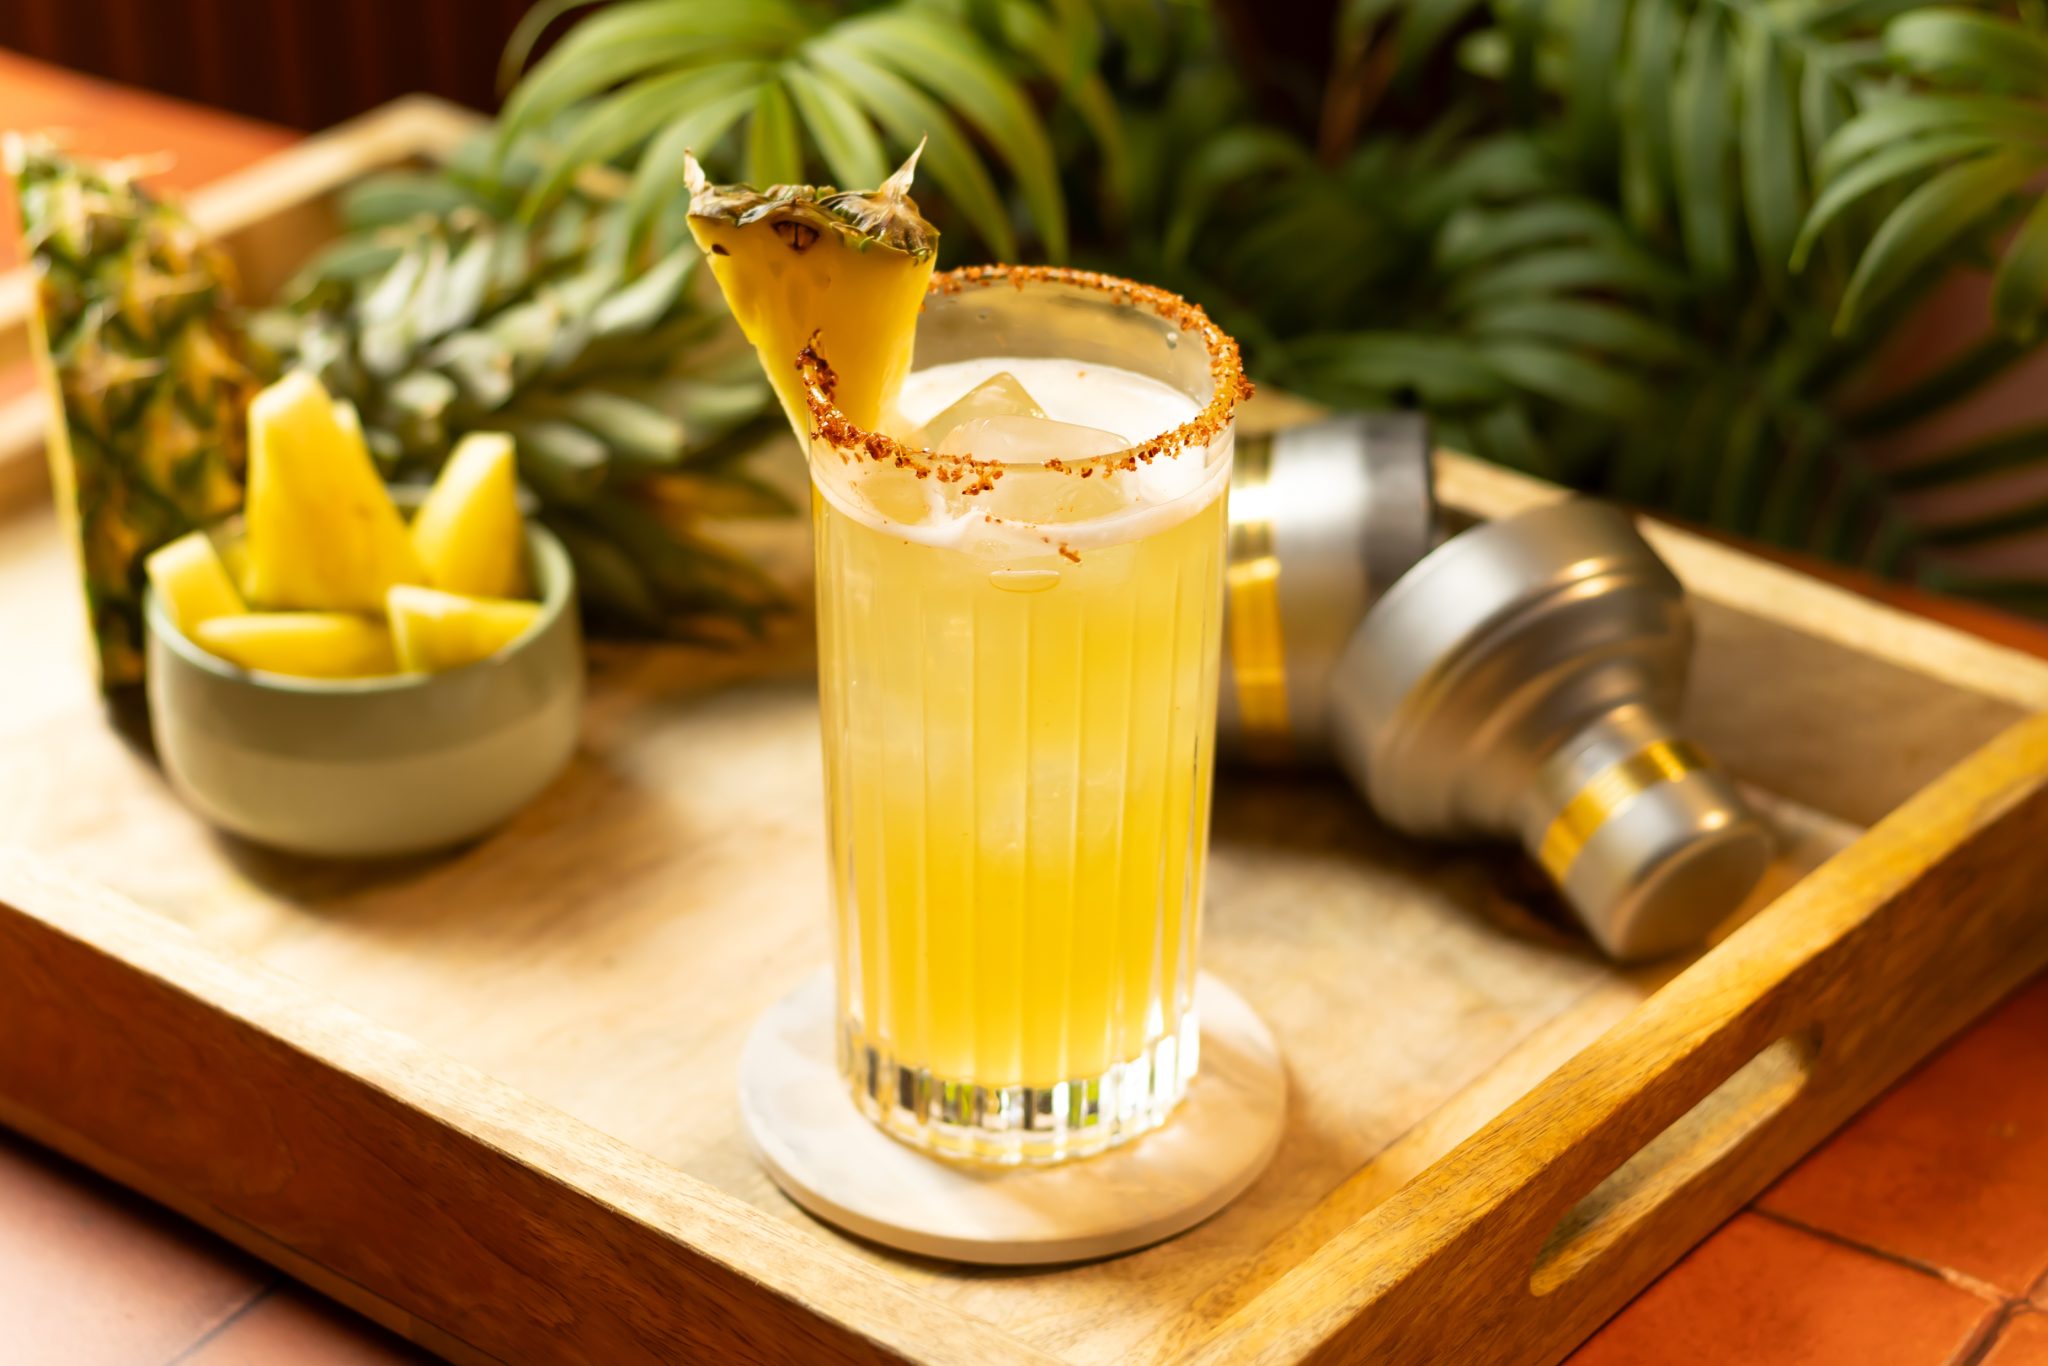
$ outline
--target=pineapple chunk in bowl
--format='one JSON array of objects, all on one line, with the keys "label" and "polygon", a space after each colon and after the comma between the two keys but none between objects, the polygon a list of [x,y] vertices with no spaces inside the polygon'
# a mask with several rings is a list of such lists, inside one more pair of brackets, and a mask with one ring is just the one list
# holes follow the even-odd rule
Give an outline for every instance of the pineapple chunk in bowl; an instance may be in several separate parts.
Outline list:
[{"label": "pineapple chunk in bowl", "polygon": [[323,679],[243,669],[208,650],[179,628],[160,593],[145,593],[149,705],[158,755],[174,788],[203,817],[238,836],[289,852],[326,857],[375,858],[430,851],[474,839],[500,824],[539,793],[566,765],[577,743],[583,688],[583,659],[570,560],[561,543],[543,527],[526,526],[527,566],[540,606],[537,620],[517,640],[488,659],[444,672]]}]

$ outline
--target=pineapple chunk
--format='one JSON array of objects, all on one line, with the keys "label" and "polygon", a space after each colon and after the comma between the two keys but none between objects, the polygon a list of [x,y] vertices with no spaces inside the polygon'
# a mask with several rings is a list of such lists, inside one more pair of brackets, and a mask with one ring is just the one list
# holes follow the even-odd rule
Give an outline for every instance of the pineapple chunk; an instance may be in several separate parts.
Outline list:
[{"label": "pineapple chunk", "polygon": [[907,195],[918,156],[915,152],[877,191],[836,192],[829,187],[777,186],[763,193],[741,185],[711,185],[693,158],[685,162],[692,195],[689,223],[735,319],[756,352],[801,442],[811,426],[796,358],[810,344],[835,370],[835,403],[850,421],[871,432],[894,410],[894,400],[910,368],[916,322],[935,265],[937,234]]},{"label": "pineapple chunk", "polygon": [[514,444],[510,435],[478,431],[463,438],[455,448],[413,520],[410,534],[430,585],[448,592],[488,598],[522,598],[530,596],[524,527],[518,504]]},{"label": "pineapple chunk", "polygon": [[246,535],[237,535],[215,543],[215,549],[231,582],[244,602],[248,600],[249,564],[248,545]]},{"label": "pineapple chunk", "polygon": [[220,617],[244,614],[247,609],[207,532],[194,530],[151,553],[145,561],[148,580],[176,627],[190,637],[200,624]]},{"label": "pineapple chunk", "polygon": [[335,423],[352,442],[364,445],[367,451],[367,441],[363,431],[359,410],[353,402],[346,400],[332,400]]},{"label": "pineapple chunk", "polygon": [[539,603],[464,596],[439,590],[397,585],[388,592],[387,610],[399,664],[408,671],[438,672],[485,661],[513,644],[538,622],[542,609]]},{"label": "pineapple chunk", "polygon": [[391,632],[379,622],[347,612],[252,612],[202,621],[193,632],[196,642],[212,653],[245,669],[316,678],[340,679],[387,675],[397,671]]},{"label": "pineapple chunk", "polygon": [[258,394],[249,409],[250,463],[246,512],[249,560],[245,589],[263,607],[377,612],[392,584],[424,582],[425,575],[404,523],[379,477],[357,426],[340,413],[317,378],[294,371]]}]

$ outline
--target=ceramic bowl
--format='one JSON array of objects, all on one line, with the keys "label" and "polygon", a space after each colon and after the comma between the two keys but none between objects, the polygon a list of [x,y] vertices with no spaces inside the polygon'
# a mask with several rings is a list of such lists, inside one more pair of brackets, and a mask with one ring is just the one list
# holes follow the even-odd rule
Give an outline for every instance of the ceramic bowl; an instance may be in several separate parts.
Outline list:
[{"label": "ceramic bowl", "polygon": [[442,673],[355,680],[304,679],[244,670],[206,651],[180,632],[154,594],[146,594],[148,697],[156,751],[172,786],[205,819],[251,841],[294,853],[327,857],[386,857],[434,850],[475,838],[502,822],[534,797],[565,767],[578,738],[583,687],[583,659],[571,563],[561,543],[545,529],[529,524],[530,560],[544,610],[539,624],[506,650],[486,662]]}]

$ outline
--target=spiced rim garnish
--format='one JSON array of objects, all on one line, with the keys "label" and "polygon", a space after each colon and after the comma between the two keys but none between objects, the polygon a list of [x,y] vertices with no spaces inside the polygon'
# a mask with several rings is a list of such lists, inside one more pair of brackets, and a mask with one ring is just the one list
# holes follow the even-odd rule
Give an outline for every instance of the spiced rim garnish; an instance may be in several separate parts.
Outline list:
[{"label": "spiced rim garnish", "polygon": [[1017,288],[1036,283],[1060,284],[1100,293],[1125,306],[1142,307],[1204,345],[1209,361],[1213,392],[1203,409],[1186,422],[1123,450],[1077,460],[1021,462],[986,459],[969,454],[943,454],[860,428],[844,416],[832,398],[837,379],[826,357],[815,348],[815,334],[796,359],[815,440],[822,439],[844,457],[857,454],[950,483],[966,480],[965,494],[985,493],[1007,468],[1043,469],[1083,477],[1133,469],[1162,455],[1175,459],[1182,450],[1205,450],[1229,423],[1238,404],[1251,396],[1254,387],[1244,374],[1238,343],[1211,321],[1201,306],[1167,290],[1092,271],[1052,266],[981,265],[961,268],[935,275],[927,292],[956,294],[966,289],[1008,283]]}]

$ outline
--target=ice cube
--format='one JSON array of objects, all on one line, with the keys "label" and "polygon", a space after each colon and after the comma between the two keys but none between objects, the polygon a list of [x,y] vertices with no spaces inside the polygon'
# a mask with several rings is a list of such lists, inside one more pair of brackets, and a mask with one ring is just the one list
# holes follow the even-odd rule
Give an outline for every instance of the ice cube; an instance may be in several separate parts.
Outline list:
[{"label": "ice cube", "polygon": [[1212,467],[1203,447],[1161,451],[1150,462],[1142,463],[1131,473],[1136,489],[1135,497],[1149,505],[1160,505],[1172,502],[1193,492],[1210,481]]},{"label": "ice cube", "polygon": [[966,455],[1007,464],[1040,464],[1053,459],[1070,462],[1111,454],[1124,449],[1130,444],[1114,432],[1050,420],[1043,416],[1003,415],[971,419],[954,427],[935,449],[942,455]]},{"label": "ice cube", "polygon": [[964,423],[980,419],[1010,416],[1044,419],[1046,414],[1026,388],[1010,372],[1002,371],[981,382],[924,423],[922,444],[935,449]]},{"label": "ice cube", "polygon": [[1085,476],[1078,471],[1035,468],[1052,459],[1073,463],[1123,450],[1129,445],[1120,435],[1098,429],[1026,416],[998,416],[973,419],[956,426],[937,449],[942,454],[968,454],[1007,465],[992,491],[979,495],[980,511],[1006,520],[1042,524],[1082,522],[1121,511],[1129,501],[1129,479],[1098,468]]},{"label": "ice cube", "polygon": [[899,467],[875,465],[862,470],[853,486],[857,498],[880,517],[898,525],[919,526],[938,519],[942,515],[941,500],[937,495],[932,477],[919,478],[915,471]]}]

